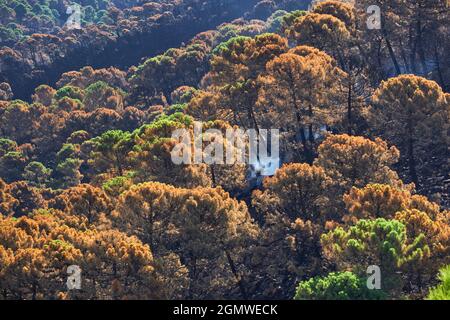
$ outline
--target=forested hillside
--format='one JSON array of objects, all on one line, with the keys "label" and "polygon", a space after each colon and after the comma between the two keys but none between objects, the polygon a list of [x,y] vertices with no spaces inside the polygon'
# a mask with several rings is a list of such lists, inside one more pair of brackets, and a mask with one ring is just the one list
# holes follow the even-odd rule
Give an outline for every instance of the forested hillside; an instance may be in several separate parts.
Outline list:
[{"label": "forested hillside", "polygon": [[62,28],[69,15],[65,11],[69,2],[65,0],[50,1],[46,0],[17,2],[8,0],[0,9],[4,14],[0,19],[3,26],[0,30],[0,44],[9,46],[0,50],[0,81],[8,82],[12,85],[17,98],[26,99],[40,83],[54,84],[62,73],[80,68],[87,65],[97,68],[112,66],[126,68],[137,63],[144,56],[155,55],[190,39],[198,33],[215,27],[222,23],[245,15],[251,18],[266,18],[270,11],[276,7],[306,8],[305,4],[301,1],[294,5],[295,1],[281,1],[269,5],[270,10],[263,5],[253,9],[257,1],[253,0],[240,1],[236,0],[227,0],[205,1],[192,0],[147,2],[143,1],[81,1],[82,9],[82,29],[66,29]]},{"label": "forested hillside", "polygon": [[[69,25],[68,0],[0,0],[0,299],[444,299],[449,299],[450,229],[450,8],[448,0],[307,1],[293,0],[78,0],[81,22],[75,29]],[[235,151],[226,131],[237,129],[258,131],[279,129],[279,168],[269,174],[249,163],[175,163],[173,153],[179,144],[173,133],[183,129],[205,153],[217,141]],[[66,286],[69,265],[81,269],[81,287],[74,290]],[[381,285],[375,289],[367,287],[367,269],[375,266],[381,271]],[[376,4],[380,16],[367,9]]]}]

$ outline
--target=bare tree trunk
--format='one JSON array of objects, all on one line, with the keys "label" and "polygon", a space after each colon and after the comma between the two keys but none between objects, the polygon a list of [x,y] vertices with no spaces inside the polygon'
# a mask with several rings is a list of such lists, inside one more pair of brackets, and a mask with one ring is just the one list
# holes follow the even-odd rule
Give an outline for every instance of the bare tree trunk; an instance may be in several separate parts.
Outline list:
[{"label": "bare tree trunk", "polygon": [[417,43],[416,40],[413,40],[413,36],[412,34],[413,32],[410,26],[409,36],[410,48],[409,56],[412,73],[417,73],[416,58]]},{"label": "bare tree trunk", "polygon": [[423,72],[423,74],[426,74],[427,70],[426,63],[425,52],[423,47],[422,30],[422,24],[420,18],[417,22],[417,36],[418,52],[422,68]]},{"label": "bare tree trunk", "polygon": [[240,276],[237,270],[234,262],[229,252],[225,249],[226,256],[231,270],[233,274],[237,281],[243,299],[248,299],[248,295],[246,290],[243,278]]},{"label": "bare tree trunk", "polygon": [[446,83],[444,80],[440,64],[440,61],[437,46],[435,46],[434,51],[435,60],[436,64],[436,68],[440,85],[443,89],[445,92],[447,89]]},{"label": "bare tree trunk", "polygon": [[216,187],[216,179],[215,170],[213,165],[210,166],[211,171],[212,187]]},{"label": "bare tree trunk", "polygon": [[312,164],[313,160],[312,157],[312,153],[308,144],[308,142],[306,138],[305,128],[301,126],[300,131],[300,135],[303,147],[304,147],[304,152],[306,159],[307,163]]},{"label": "bare tree trunk", "polygon": [[347,116],[348,126],[347,131],[350,136],[352,133],[352,125],[353,119],[352,121],[353,113],[352,96],[353,94],[352,89],[353,87],[351,77],[349,74],[348,84],[348,88],[347,105]]},{"label": "bare tree trunk", "polygon": [[401,74],[401,70],[398,62],[391,44],[387,36],[386,30],[383,29],[383,34],[388,50],[390,56],[395,68],[396,72],[397,75]]}]

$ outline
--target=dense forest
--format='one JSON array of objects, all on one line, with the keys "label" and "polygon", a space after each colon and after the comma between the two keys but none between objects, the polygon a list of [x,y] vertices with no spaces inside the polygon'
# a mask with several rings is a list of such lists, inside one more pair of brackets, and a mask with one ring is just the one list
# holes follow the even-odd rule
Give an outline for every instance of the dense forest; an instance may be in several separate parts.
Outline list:
[{"label": "dense forest", "polygon": [[[345,300],[386,299],[450,299],[450,4],[448,0],[357,0],[351,1],[253,0],[0,0],[0,299],[341,299]],[[173,151],[179,142],[172,133],[184,129],[205,150],[230,128],[245,130],[279,129],[279,168],[269,175],[249,163],[174,163]],[[368,268],[377,267],[382,277],[375,290],[368,285]],[[81,286],[71,289],[67,281],[74,266],[80,269]],[[74,3],[78,4],[80,23],[75,29],[68,23]],[[203,124],[200,136],[195,129],[198,122]]]}]

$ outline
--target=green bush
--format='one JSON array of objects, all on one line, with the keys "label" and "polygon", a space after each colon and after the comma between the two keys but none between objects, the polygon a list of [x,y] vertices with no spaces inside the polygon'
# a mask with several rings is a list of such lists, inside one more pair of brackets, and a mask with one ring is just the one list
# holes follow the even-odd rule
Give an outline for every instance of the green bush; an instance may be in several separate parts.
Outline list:
[{"label": "green bush", "polygon": [[430,290],[427,300],[450,300],[450,265],[449,265],[445,267],[440,271],[439,279],[441,282],[438,286]]},{"label": "green bush", "polygon": [[294,299],[299,300],[378,300],[383,299],[387,296],[382,290],[371,290],[367,288],[366,279],[359,277],[351,272],[338,272],[336,273],[331,273],[324,277],[316,277],[299,283]]}]

